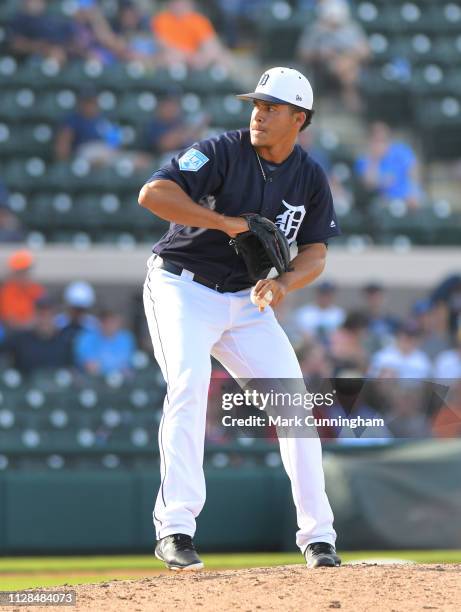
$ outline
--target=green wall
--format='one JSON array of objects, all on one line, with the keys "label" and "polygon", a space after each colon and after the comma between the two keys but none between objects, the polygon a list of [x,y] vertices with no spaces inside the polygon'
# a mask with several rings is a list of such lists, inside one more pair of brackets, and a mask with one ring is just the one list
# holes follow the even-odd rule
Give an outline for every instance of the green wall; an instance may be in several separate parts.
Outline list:
[{"label": "green wall", "polygon": [[[390,448],[344,449],[324,453],[324,465],[328,494],[333,508],[339,549],[388,548],[461,548],[461,440],[447,440],[394,445]],[[129,552],[150,552],[153,548],[152,510],[159,483],[158,468],[104,470],[84,468],[69,470],[11,470],[0,473],[0,554],[27,554]],[[198,521],[196,543],[202,551],[295,550],[296,521],[288,478],[281,467],[273,468],[262,465],[206,469],[207,501]]]}]

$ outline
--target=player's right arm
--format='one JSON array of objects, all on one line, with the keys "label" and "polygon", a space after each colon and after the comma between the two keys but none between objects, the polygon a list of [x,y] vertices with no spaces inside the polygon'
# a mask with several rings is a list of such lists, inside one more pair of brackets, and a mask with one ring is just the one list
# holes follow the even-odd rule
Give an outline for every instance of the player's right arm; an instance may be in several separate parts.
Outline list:
[{"label": "player's right arm", "polygon": [[182,188],[173,181],[158,179],[145,184],[141,189],[138,200],[140,205],[159,217],[170,222],[191,227],[198,227],[223,231],[233,238],[237,234],[248,230],[246,219],[239,217],[231,217],[220,214],[196,203],[188,196]]},{"label": "player's right arm", "polygon": [[191,227],[223,231],[231,237],[248,230],[247,222],[243,218],[226,216],[199,204],[200,200],[205,196],[219,192],[228,176],[229,160],[232,156],[234,147],[239,147],[239,132],[225,134],[201,141],[174,157],[171,161],[155,172],[141,190],[138,200],[139,204],[161,218],[176,224]]}]

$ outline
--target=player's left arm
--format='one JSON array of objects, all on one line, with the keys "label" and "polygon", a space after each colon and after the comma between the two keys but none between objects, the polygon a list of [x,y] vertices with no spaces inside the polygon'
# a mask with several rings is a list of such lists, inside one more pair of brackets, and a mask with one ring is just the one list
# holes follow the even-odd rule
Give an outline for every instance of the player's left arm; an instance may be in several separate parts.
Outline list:
[{"label": "player's left arm", "polygon": [[271,306],[277,306],[289,292],[299,289],[313,282],[324,270],[326,259],[327,248],[325,243],[314,243],[299,246],[297,255],[291,262],[291,270],[274,279],[264,279],[257,282],[255,289],[255,294],[258,299],[263,299],[264,295],[270,290],[273,295]]}]

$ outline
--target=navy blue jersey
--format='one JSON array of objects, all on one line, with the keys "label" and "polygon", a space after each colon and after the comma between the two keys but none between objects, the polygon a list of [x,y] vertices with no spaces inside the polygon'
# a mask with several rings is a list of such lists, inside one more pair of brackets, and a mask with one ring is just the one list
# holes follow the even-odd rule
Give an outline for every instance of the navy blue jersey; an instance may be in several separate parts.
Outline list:
[{"label": "navy blue jersey", "polygon": [[[323,242],[340,233],[328,181],[321,167],[298,145],[282,164],[266,164],[262,159],[263,173],[255,150],[251,144],[249,128],[225,133],[221,135],[195,144],[152,175],[149,181],[163,179],[174,181],[196,202],[228,216],[237,216],[249,212],[258,213],[275,222],[285,234],[290,244],[295,242],[299,245]],[[218,285],[225,291],[233,291],[251,286],[244,263],[229,243],[230,237],[222,231],[186,227],[172,222],[169,231],[153,246],[153,252],[172,262],[206,278]]]}]

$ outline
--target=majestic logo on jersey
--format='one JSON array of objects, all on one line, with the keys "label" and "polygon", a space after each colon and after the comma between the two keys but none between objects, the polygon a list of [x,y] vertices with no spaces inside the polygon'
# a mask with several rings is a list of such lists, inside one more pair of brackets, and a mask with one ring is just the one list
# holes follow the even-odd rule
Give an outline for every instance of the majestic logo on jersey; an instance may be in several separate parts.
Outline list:
[{"label": "majestic logo on jersey", "polygon": [[261,78],[258,84],[258,88],[260,86],[265,86],[270,76],[269,74],[265,73]]},{"label": "majestic logo on jersey", "polygon": [[179,160],[179,166],[180,170],[185,171],[189,171],[196,172],[206,164],[210,160],[202,152],[194,148],[190,148]]},{"label": "majestic logo on jersey", "polygon": [[336,224],[334,220],[332,220],[330,224],[330,228],[335,228],[336,226]]},{"label": "majestic logo on jersey", "polygon": [[306,213],[305,206],[301,205],[301,206],[292,205],[283,200],[281,201],[285,207],[284,211],[276,217],[275,222],[278,227],[285,235],[290,244],[295,240],[303,220]]}]

